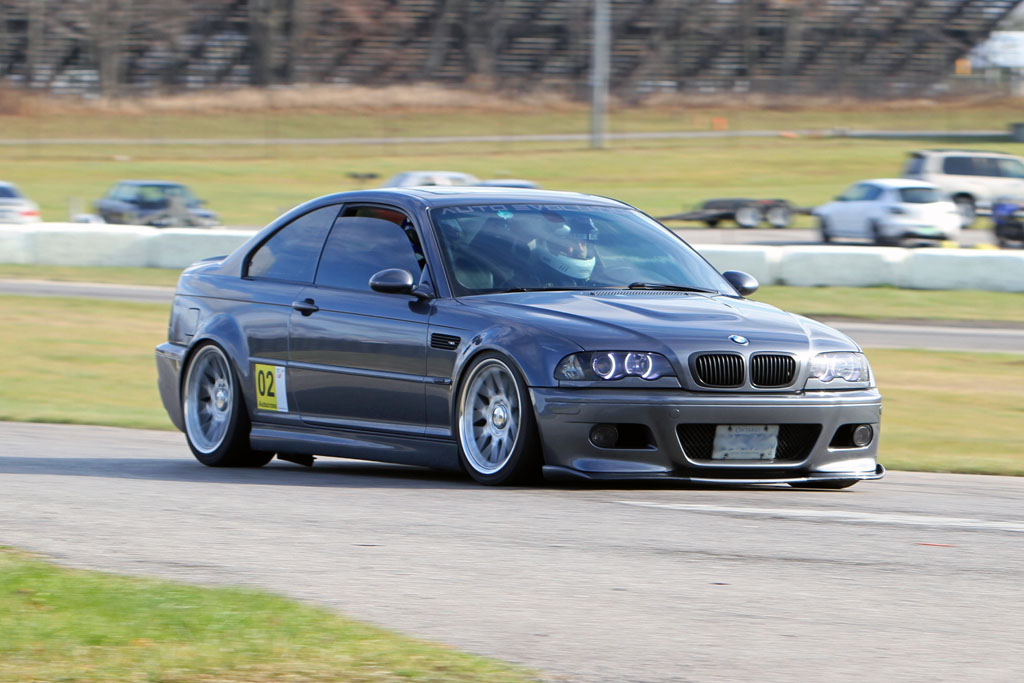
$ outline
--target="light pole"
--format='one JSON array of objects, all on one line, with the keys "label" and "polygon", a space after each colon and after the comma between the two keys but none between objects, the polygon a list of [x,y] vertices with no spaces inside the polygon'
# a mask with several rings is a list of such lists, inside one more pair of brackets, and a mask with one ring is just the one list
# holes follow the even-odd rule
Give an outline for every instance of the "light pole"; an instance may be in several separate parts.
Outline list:
[{"label": "light pole", "polygon": [[591,149],[602,149],[605,145],[605,116],[607,107],[610,64],[611,33],[610,28],[610,9],[609,0],[594,0],[594,12],[591,63]]}]

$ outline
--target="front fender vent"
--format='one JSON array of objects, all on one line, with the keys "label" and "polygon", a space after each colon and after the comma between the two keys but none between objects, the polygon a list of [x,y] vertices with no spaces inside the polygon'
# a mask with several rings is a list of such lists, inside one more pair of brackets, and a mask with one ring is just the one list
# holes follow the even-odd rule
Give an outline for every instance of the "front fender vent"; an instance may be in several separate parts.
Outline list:
[{"label": "front fender vent", "polygon": [[738,387],[744,384],[744,360],[742,356],[737,354],[704,354],[696,357],[693,363],[694,376],[700,384],[709,387]]},{"label": "front fender vent", "polygon": [[431,335],[430,345],[432,348],[444,350],[454,350],[459,346],[461,339],[457,336],[435,333]]}]

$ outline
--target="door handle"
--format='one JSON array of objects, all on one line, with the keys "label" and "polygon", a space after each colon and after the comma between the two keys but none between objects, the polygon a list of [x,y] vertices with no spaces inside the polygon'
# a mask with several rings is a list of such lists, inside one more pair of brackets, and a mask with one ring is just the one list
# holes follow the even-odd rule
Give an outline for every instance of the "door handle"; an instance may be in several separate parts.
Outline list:
[{"label": "door handle", "polygon": [[300,312],[303,316],[307,316],[319,310],[319,308],[311,297],[300,301],[295,301],[291,304],[292,308]]}]

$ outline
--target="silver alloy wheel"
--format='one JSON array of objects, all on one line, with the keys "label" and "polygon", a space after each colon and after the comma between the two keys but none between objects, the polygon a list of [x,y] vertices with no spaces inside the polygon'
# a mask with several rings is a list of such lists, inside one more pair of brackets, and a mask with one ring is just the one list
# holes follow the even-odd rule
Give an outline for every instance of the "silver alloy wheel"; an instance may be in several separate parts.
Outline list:
[{"label": "silver alloy wheel", "polygon": [[459,406],[459,434],[460,442],[468,463],[473,469],[482,474],[492,474],[501,470],[508,462],[516,446],[520,433],[522,402],[518,386],[510,368],[500,360],[488,359],[479,364],[465,383]]},{"label": "silver alloy wheel", "polygon": [[228,432],[231,419],[235,393],[228,361],[224,354],[217,346],[209,345],[199,350],[190,362],[184,388],[184,410],[187,434],[195,449],[204,454],[211,453],[221,446]]}]

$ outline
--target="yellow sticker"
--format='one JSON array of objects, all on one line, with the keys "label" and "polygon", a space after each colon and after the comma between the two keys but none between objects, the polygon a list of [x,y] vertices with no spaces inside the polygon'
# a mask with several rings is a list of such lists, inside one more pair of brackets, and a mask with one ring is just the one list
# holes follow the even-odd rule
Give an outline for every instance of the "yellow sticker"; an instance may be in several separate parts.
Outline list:
[{"label": "yellow sticker", "polygon": [[268,410],[286,412],[288,411],[286,384],[286,367],[263,364],[254,364],[254,377],[257,394],[257,408],[261,410]]}]

